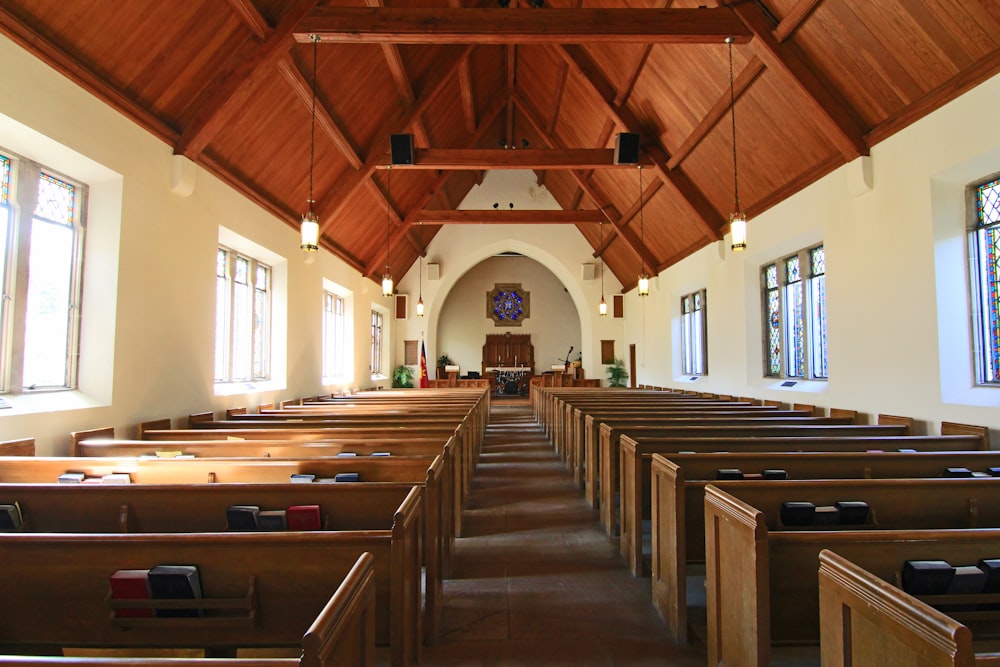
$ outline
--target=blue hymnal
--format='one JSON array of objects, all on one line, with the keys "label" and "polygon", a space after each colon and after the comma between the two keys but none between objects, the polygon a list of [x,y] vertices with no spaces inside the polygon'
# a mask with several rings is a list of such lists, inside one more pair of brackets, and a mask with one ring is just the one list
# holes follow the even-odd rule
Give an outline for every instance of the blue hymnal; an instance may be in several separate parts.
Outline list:
[{"label": "blue hymnal", "polygon": [[335,482],[359,482],[359,473],[355,472],[344,472],[335,474]]}]

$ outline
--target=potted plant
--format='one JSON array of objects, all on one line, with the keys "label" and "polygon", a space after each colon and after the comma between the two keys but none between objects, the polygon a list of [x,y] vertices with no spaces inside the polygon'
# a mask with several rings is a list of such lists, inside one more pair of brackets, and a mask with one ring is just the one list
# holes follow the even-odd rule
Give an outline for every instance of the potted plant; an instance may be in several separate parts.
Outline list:
[{"label": "potted plant", "polygon": [[446,377],[445,366],[454,364],[450,358],[447,354],[443,354],[439,356],[437,362],[437,366],[436,377],[440,379]]},{"label": "potted plant", "polygon": [[611,364],[607,366],[607,374],[610,387],[625,387],[629,375],[625,367],[624,360],[615,358]]},{"label": "potted plant", "polygon": [[411,367],[401,364],[393,369],[392,380],[392,388],[412,388],[412,380],[414,376],[414,371]]}]

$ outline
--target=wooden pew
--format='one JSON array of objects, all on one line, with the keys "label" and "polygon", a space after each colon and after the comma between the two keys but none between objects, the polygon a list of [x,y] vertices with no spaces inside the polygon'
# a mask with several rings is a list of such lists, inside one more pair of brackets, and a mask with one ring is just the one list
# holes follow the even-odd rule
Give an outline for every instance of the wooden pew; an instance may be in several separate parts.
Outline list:
[{"label": "wooden pew", "polygon": [[[822,665],[830,667],[849,667],[853,665],[872,665],[918,667],[995,667],[1000,664],[1000,652],[976,653],[973,631],[954,618],[928,605],[829,549],[819,553],[819,587]],[[1000,537],[995,530],[976,537],[976,543],[963,534],[960,547],[967,553],[971,550],[988,557],[996,553],[996,544]],[[939,549],[934,557],[952,553],[956,543],[948,535],[933,543]]]},{"label": "wooden pew", "polygon": [[[220,573],[250,568],[264,569],[270,560],[281,561],[286,570],[294,564],[320,588],[324,580],[314,570],[326,567],[323,545],[329,542],[353,560],[365,550],[374,555],[376,584],[376,643],[389,645],[394,665],[418,664],[422,637],[421,584],[422,493],[418,487],[389,483],[374,485],[331,484],[77,485],[0,485],[1,502],[19,503],[24,516],[25,532],[4,534],[0,540],[0,560],[17,564],[17,585],[5,586],[5,598],[23,603],[38,594],[38,581],[49,591],[84,590],[85,581],[74,582],[72,576],[96,565],[88,552],[93,542],[107,543],[108,553],[97,559],[106,589],[108,575],[118,569],[146,567],[160,563],[198,563],[204,585],[214,580],[233,581]],[[241,533],[226,532],[226,509],[232,505],[258,505],[263,509],[281,509],[300,504],[319,504],[326,530]],[[171,560],[145,560],[130,555],[125,545],[118,566],[111,567],[108,561],[118,544],[129,545],[132,538],[158,539],[161,551],[169,546]],[[265,632],[243,644],[223,631],[217,636],[191,629],[194,645],[268,645],[273,639]],[[268,585],[298,596],[311,584],[307,579],[290,583],[260,574],[256,588],[259,599],[271,594]],[[180,553],[187,540],[213,543],[219,551],[208,572],[203,571],[209,556],[195,549]],[[80,645],[104,645],[111,634],[110,628],[89,639],[81,632]],[[132,630],[124,645],[139,645],[150,642],[151,634]],[[43,544],[51,551],[58,543],[67,553],[49,557],[30,549]],[[24,629],[23,618],[6,638],[0,628],[0,642],[13,642]],[[44,624],[23,635],[25,643],[39,642]],[[59,577],[33,569],[36,559],[59,571]],[[317,543],[316,553],[293,551],[294,546]],[[330,566],[340,580],[348,569]],[[50,594],[48,603],[58,608],[58,596]],[[24,553],[14,550],[23,543],[33,545]],[[247,536],[255,538],[248,547],[240,540]],[[325,602],[332,588],[327,588],[320,603]],[[61,565],[50,562],[58,556]],[[310,619],[319,611],[310,609]]]},{"label": "wooden pew", "polygon": [[[5,652],[57,653],[64,647],[201,647],[215,654],[231,654],[236,647],[300,647],[303,630],[316,618],[364,551],[373,554],[376,595],[376,617],[386,614],[378,609],[379,568],[390,561],[390,537],[378,531],[353,531],[349,532],[281,533],[128,534],[6,534],[0,541],[0,557],[5,562],[18,564],[18,576],[8,576],[0,602],[4,618],[18,618],[16,623],[0,625],[0,647]],[[230,607],[227,617],[215,614],[194,618],[111,618],[108,578],[117,569],[146,568],[162,563],[198,565],[205,608]],[[401,638],[390,648],[392,665],[419,665],[419,642]]]},{"label": "wooden pew", "polygon": [[[983,528],[1000,526],[1000,478],[981,479],[829,480],[803,482],[720,482],[708,485],[705,490],[706,534],[706,585],[709,664],[736,664],[754,667],[770,665],[770,643],[819,643],[817,566],[819,552],[826,547],[864,567],[892,556],[901,568],[905,543],[907,557],[932,558],[925,548],[920,556],[912,543],[934,540],[926,534],[948,529],[977,535]],[[875,523],[865,526],[781,527],[778,519],[782,500],[808,500],[823,506],[838,500],[864,500],[874,509]],[[1000,547],[1000,541],[996,541],[993,553]]]},{"label": "wooden pew", "polygon": [[[685,584],[689,563],[705,561],[704,489],[709,484],[715,484],[715,471],[720,467],[785,469],[792,480],[815,479],[929,478],[941,476],[947,466],[963,466],[979,470],[995,465],[1000,456],[998,451],[956,452],[882,453],[844,452],[724,454],[720,453],[685,454],[653,454],[651,458],[652,484],[652,580],[653,602],[664,620],[672,637],[681,644],[687,640],[687,594]],[[906,438],[932,438],[936,436],[906,436]]]},{"label": "wooden pew", "polygon": [[[429,645],[435,644],[439,633],[444,579],[450,569],[454,538],[450,529],[452,508],[448,485],[442,482],[445,473],[442,457],[359,457],[312,459],[280,459],[214,458],[141,460],[134,458],[33,457],[29,458],[0,457],[0,484],[52,484],[60,474],[70,471],[83,473],[90,477],[100,477],[112,473],[127,473],[134,484],[290,484],[291,474],[312,474],[319,478],[333,478],[338,472],[358,472],[362,481],[352,484],[352,488],[373,484],[391,483],[422,487],[424,495],[424,534],[425,596],[424,641]],[[311,486],[295,484],[294,489]]]},{"label": "wooden pew", "polygon": [[857,426],[844,423],[840,419],[805,417],[782,418],[762,417],[717,418],[711,416],[700,419],[666,420],[654,426],[624,424],[620,426],[605,422],[600,425],[600,445],[597,459],[599,470],[598,496],[601,524],[609,535],[616,536],[618,531],[615,495],[618,491],[620,438],[623,434],[637,438],[676,438],[689,440],[702,438],[731,437],[747,438],[738,451],[768,451],[768,447],[756,442],[763,438],[801,438],[848,435],[905,435],[905,428],[895,426]]},{"label": "wooden pew", "polygon": [[[332,596],[306,631],[301,640],[301,656],[297,659],[158,658],[136,657],[97,657],[87,658],[54,656],[0,655],[0,665],[28,667],[93,667],[98,664],[113,667],[369,667],[374,667],[374,628],[375,600],[373,556],[366,552],[358,558]],[[58,643],[60,629],[55,623],[50,630]],[[31,610],[21,610],[22,614],[30,614]]]},{"label": "wooden pew", "polygon": [[[845,452],[894,451],[898,449],[910,449],[923,452],[957,452],[983,449],[983,440],[976,436],[928,436],[813,438],[757,438],[750,444],[757,453],[746,453],[746,439],[679,440],[670,438],[637,440],[627,435],[620,437],[619,498],[620,551],[634,576],[643,576],[641,520],[651,518],[651,466],[654,454],[667,454],[679,467],[690,466],[680,477],[684,480],[714,481],[718,468],[754,467],[743,472],[758,472],[772,468],[785,469],[792,479],[887,477],[941,477],[949,465],[965,465],[961,463],[948,464],[938,460],[937,467],[912,465],[904,469],[876,463],[875,472],[854,454],[838,459],[811,455],[820,452]],[[981,472],[1000,462],[987,465],[988,457],[969,460],[983,465]],[[702,503],[699,497],[688,497],[697,507]],[[800,452],[812,453],[807,457],[789,456]],[[701,450],[702,454],[676,454]]]},{"label": "wooden pew", "polygon": [[0,456],[17,456],[30,457],[35,455],[35,442],[33,437],[25,439],[9,440],[0,442]]},{"label": "wooden pew", "polygon": [[[74,457],[137,457],[155,455],[156,451],[176,451],[199,458],[231,458],[235,457],[296,459],[335,457],[346,452],[357,454],[354,458],[369,457],[375,452],[388,452],[394,456],[443,456],[445,472],[440,485],[447,490],[442,496],[445,502],[450,501],[450,509],[444,510],[451,518],[450,531],[452,537],[461,535],[461,515],[465,499],[461,450],[455,447],[453,439],[441,440],[435,437],[408,439],[400,443],[397,439],[381,439],[376,436],[345,439],[335,438],[326,433],[318,433],[301,440],[277,439],[254,439],[220,440],[203,438],[206,434],[217,433],[213,431],[151,430],[146,432],[150,440],[123,440],[94,438],[81,440],[74,445]],[[264,435],[270,432],[250,430],[253,434]],[[281,436],[280,432],[269,435]],[[328,436],[331,441],[322,440]]]}]

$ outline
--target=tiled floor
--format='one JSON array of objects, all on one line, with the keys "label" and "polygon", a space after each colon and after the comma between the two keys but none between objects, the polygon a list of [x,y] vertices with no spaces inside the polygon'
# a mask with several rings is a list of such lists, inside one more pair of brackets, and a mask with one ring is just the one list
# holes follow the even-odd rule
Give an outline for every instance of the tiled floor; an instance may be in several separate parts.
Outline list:
[{"label": "tiled floor", "polygon": [[599,527],[596,512],[590,510],[532,416],[527,401],[497,401],[464,518],[464,534],[457,540],[453,576],[445,582],[443,630],[437,646],[425,648],[423,664],[434,667],[544,666],[611,666],[668,665],[672,667],[703,667],[707,661],[703,648],[671,644],[650,599],[650,579],[633,579],[619,556],[617,541],[609,539]]}]

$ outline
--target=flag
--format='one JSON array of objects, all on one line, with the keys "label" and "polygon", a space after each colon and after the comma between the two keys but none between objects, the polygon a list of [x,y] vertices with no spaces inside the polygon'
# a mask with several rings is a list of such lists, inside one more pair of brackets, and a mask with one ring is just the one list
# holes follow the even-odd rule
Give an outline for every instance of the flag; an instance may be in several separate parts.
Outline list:
[{"label": "flag", "polygon": [[421,342],[420,365],[419,388],[429,388],[429,380],[427,366],[426,351],[423,339]]}]

